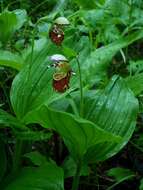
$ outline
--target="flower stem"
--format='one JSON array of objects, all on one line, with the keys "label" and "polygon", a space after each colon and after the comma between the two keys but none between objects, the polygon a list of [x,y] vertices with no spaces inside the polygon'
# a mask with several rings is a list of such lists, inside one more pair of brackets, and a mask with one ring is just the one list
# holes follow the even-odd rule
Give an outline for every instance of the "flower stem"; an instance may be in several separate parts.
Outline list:
[{"label": "flower stem", "polygon": [[40,18],[35,25],[35,29],[34,27],[32,34],[32,38],[31,51],[31,59],[29,65],[28,79],[29,81],[31,69],[33,64],[33,56],[34,52],[35,38],[36,34],[37,26],[40,21]]},{"label": "flower stem", "polygon": [[84,103],[83,98],[83,91],[82,78],[81,70],[80,63],[78,57],[76,57],[76,58],[78,65],[79,78],[80,90],[80,115],[82,118],[83,114],[83,107]]},{"label": "flower stem", "polygon": [[2,13],[4,9],[3,0],[1,2],[1,11]]},{"label": "flower stem", "polygon": [[24,143],[23,140],[16,139],[14,150],[13,157],[12,159],[13,163],[11,172],[8,173],[6,177],[5,175],[5,179],[4,177],[3,179],[0,183],[0,185],[1,189],[5,189],[9,183],[10,183],[14,180],[18,173],[20,169],[21,163],[21,159],[23,147]]},{"label": "flower stem", "polygon": [[18,171],[21,164],[21,156],[22,152],[23,142],[22,140],[16,140],[15,149],[13,159],[13,166],[12,173],[16,173]]},{"label": "flower stem", "polygon": [[79,183],[80,179],[80,173],[82,165],[82,162],[78,162],[75,175],[73,179],[72,188],[71,190],[78,190]]}]

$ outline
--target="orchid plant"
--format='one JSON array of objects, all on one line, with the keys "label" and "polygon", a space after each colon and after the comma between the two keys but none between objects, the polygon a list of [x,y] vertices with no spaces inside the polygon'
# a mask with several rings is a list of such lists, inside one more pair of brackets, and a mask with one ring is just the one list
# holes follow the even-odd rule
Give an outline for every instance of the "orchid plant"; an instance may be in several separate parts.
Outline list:
[{"label": "orchid plant", "polygon": [[[140,82],[139,78],[134,78],[134,76],[123,78],[118,75],[114,75],[109,79],[107,76],[107,69],[114,55],[122,49],[137,40],[143,38],[143,31],[139,30],[102,47],[96,48],[90,47],[94,44],[88,36],[80,37],[74,41],[75,37],[72,31],[72,23],[77,15],[72,15],[70,21],[66,18],[62,16],[54,18],[51,23],[46,17],[40,20],[51,24],[46,36],[36,40],[35,27],[34,30],[33,37],[29,46],[20,51],[21,54],[6,50],[1,50],[0,61],[0,66],[7,66],[16,69],[17,73],[12,82],[10,93],[10,104],[12,108],[12,112],[7,112],[0,108],[0,127],[11,131],[13,142],[11,146],[12,149],[10,154],[12,167],[9,167],[6,157],[5,144],[3,139],[1,139],[1,159],[0,168],[2,168],[0,176],[0,187],[6,190],[14,190],[18,189],[25,190],[41,189],[56,190],[64,190],[64,179],[69,177],[73,178],[71,186],[71,190],[78,190],[81,176],[90,174],[89,164],[97,164],[115,155],[127,144],[135,129],[139,105],[136,96],[142,91],[143,87],[141,83],[139,89],[134,88],[133,81]],[[3,21],[5,27],[0,29],[1,38],[5,48],[10,38],[24,23],[16,24],[14,31],[10,27],[5,40],[2,36],[4,31],[8,26],[7,20],[11,18],[11,13],[14,19],[20,22],[19,15],[14,12],[1,13],[0,17]],[[36,148],[35,142],[41,142],[46,141],[47,146],[54,148],[54,157],[50,152],[47,156],[40,153]],[[95,88],[95,85],[100,84],[104,81],[102,88]],[[24,11],[23,15],[26,23],[27,16]],[[63,153],[66,146],[68,153]],[[36,29],[39,29],[37,23]],[[27,145],[27,151],[24,150]],[[55,155],[58,155],[54,161]],[[56,162],[61,164],[57,166]],[[142,77],[141,73],[138,77]],[[26,164],[22,164],[25,160]]]}]

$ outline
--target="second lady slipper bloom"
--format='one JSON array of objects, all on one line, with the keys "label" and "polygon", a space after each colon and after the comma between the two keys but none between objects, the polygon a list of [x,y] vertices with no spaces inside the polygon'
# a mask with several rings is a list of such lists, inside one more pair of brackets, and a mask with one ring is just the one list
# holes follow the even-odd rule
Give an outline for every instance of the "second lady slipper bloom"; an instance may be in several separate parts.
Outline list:
[{"label": "second lady slipper bloom", "polygon": [[71,75],[71,71],[67,72],[66,74],[62,73],[60,73],[56,72],[58,73],[54,73],[53,78],[53,84],[52,84],[54,89],[58,92],[62,92],[61,93],[66,91],[69,87],[69,84]]},{"label": "second lady slipper bloom", "polygon": [[63,27],[67,25],[69,25],[69,21],[64,17],[58,17],[54,22],[54,23],[49,33],[49,36],[52,41],[57,45],[61,45],[62,41],[63,43],[64,38],[64,34]]},{"label": "second lady slipper bloom", "polygon": [[58,92],[64,92],[69,88],[69,84],[72,73],[72,70],[70,65],[68,61],[64,56],[59,54],[56,54],[50,57],[50,59],[51,59],[53,63],[54,64],[50,65],[55,67],[55,71],[53,75],[53,82],[52,84],[54,89]]}]

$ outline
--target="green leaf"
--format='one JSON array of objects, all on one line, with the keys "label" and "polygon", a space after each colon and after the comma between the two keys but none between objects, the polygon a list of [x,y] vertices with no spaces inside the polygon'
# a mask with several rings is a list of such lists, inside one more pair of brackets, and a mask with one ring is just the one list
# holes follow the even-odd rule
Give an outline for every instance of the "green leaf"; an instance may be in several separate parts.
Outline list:
[{"label": "green leaf", "polygon": [[70,48],[63,46],[63,54],[67,57],[72,58],[77,56],[77,53],[73,50]]},{"label": "green leaf", "polygon": [[85,103],[85,118],[93,122],[99,126],[106,131],[110,132],[111,133],[122,137],[123,141],[122,142],[117,144],[108,142],[94,146],[88,151],[85,158],[90,161],[92,162],[101,161],[106,159],[114,155],[124,146],[125,146],[131,137],[134,131],[136,123],[136,119],[138,111],[138,102],[131,90],[128,87],[125,81],[122,79],[115,77],[113,77],[113,78],[103,92],[98,92],[98,94],[90,97],[90,96],[84,101]]},{"label": "green leaf", "polygon": [[143,177],[140,182],[139,190],[143,190]]},{"label": "green leaf", "polygon": [[85,63],[81,65],[82,73],[84,73],[83,78],[85,84],[96,84],[94,83],[106,77],[107,77],[107,69],[110,64],[112,59],[119,51],[121,49],[129,45],[135,41],[140,39],[143,38],[143,30],[141,30],[136,32],[135,32],[126,37],[120,39],[106,46],[104,46],[93,51],[91,53],[84,62]]},{"label": "green leaf", "polygon": [[28,16],[27,18],[27,14],[26,10],[22,9],[17,9],[12,12],[15,13],[17,19],[17,23],[15,27],[15,31],[16,30],[20,29],[27,20]]},{"label": "green leaf", "polygon": [[0,142],[0,181],[1,181],[5,174],[7,167],[7,160],[6,156],[5,147],[4,143],[1,141]]},{"label": "green leaf", "polygon": [[46,157],[41,154],[37,151],[32,151],[34,152],[26,153],[24,156],[24,157],[29,158],[33,164],[37,165],[38,166],[42,165],[42,164],[47,162],[47,161]]},{"label": "green leaf", "polygon": [[28,128],[27,127],[27,131],[15,131],[14,134],[15,135],[17,139],[21,140],[34,141],[42,141],[49,140],[51,138],[52,134],[53,133],[41,131],[33,131]]},{"label": "green leaf", "polygon": [[6,10],[7,11],[2,12],[0,15],[0,42],[1,40],[4,44],[5,43],[11,38],[15,31],[19,29],[23,25],[26,20],[26,11],[24,10],[16,10],[12,12],[11,10],[11,12]]},{"label": "green leaf", "polygon": [[117,182],[126,180],[130,178],[135,176],[135,173],[129,169],[122,168],[118,167],[114,168],[113,168],[107,171],[107,175],[111,177],[114,177]]},{"label": "green leaf", "polygon": [[5,11],[4,12],[0,14],[0,41],[3,41],[1,42],[6,43],[13,34],[15,31],[15,27],[17,24],[17,20],[16,16],[13,12]]},{"label": "green leaf", "polygon": [[65,112],[61,112],[50,109],[46,106],[42,106],[41,108],[30,113],[25,117],[25,122],[30,123],[38,123],[47,128],[52,128],[56,130],[64,139],[65,143],[67,146],[73,158],[77,161],[78,159],[82,159],[84,155],[90,147],[96,144],[99,144],[103,142],[112,142],[118,143],[122,141],[122,140],[119,136],[113,135],[107,131],[103,130],[98,126],[89,121],[75,116],[71,114]]},{"label": "green leaf", "polygon": [[130,21],[130,7],[129,3],[125,0],[126,1],[111,0],[113,1],[106,1],[105,6],[104,8],[110,11],[110,13],[112,16],[112,17],[116,18],[116,17],[121,19],[122,21],[123,19],[124,24],[128,25]]},{"label": "green leaf", "polygon": [[107,171],[107,175],[111,177],[114,177],[116,182],[117,183],[115,183],[111,186],[108,188],[107,189],[107,190],[111,190],[112,189],[119,184],[125,181],[126,180],[128,180],[136,176],[134,172],[128,169],[117,167],[118,168],[113,168]]},{"label": "green leaf", "polygon": [[25,190],[41,190],[39,189],[46,190],[64,190],[64,184],[63,182],[64,176],[62,168],[59,167],[52,163],[47,163],[49,162],[45,163],[39,167],[25,167],[19,174],[15,179],[15,180],[8,185],[5,189],[6,190],[20,190],[18,189]]},{"label": "green leaf", "polygon": [[23,62],[21,57],[17,54],[14,54],[8,51],[4,51],[0,50],[0,66],[3,66],[10,67],[19,71],[22,67],[23,66]]},{"label": "green leaf", "polygon": [[127,68],[131,75],[135,73],[136,74],[137,74],[143,71],[143,60],[139,60],[135,61],[131,60],[129,63],[129,66],[128,64]]},{"label": "green leaf", "polygon": [[[69,157],[67,158],[66,158],[62,166],[64,170],[64,176],[65,178],[72,177],[74,176],[76,172],[76,168],[77,166],[75,161],[70,157]],[[90,171],[89,167],[85,164],[83,164],[81,170],[80,176],[88,176]]]},{"label": "green leaf", "polygon": [[[78,0],[74,0],[78,5],[85,9],[92,9],[96,7],[96,1],[94,0],[88,1]],[[100,1],[101,1],[102,0],[100,0]]]},{"label": "green leaf", "polygon": [[25,129],[25,126],[18,120],[13,116],[10,114],[1,109],[0,110],[0,127],[13,127],[19,129]]},{"label": "green leaf", "polygon": [[105,22],[104,20],[105,18],[105,10],[103,9],[94,9],[92,10],[88,10],[82,11],[80,12],[80,16],[84,18],[87,23],[95,30],[97,30],[97,28],[94,28],[96,26],[97,27],[98,23],[101,27],[101,24]]},{"label": "green leaf", "polygon": [[125,79],[130,89],[133,91],[135,95],[139,95],[143,90],[143,73],[139,73],[141,74],[137,74],[133,76],[126,77]]},{"label": "green leaf", "polygon": [[44,37],[44,36],[47,37],[47,35],[51,27],[51,24],[47,22],[42,21],[44,22],[41,21],[38,25],[37,27],[39,32],[39,36]]}]

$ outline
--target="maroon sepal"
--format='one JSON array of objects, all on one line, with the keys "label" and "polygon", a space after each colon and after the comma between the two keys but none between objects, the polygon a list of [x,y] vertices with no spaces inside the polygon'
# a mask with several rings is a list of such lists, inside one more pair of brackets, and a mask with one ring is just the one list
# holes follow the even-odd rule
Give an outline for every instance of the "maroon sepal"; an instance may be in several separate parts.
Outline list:
[{"label": "maroon sepal", "polygon": [[63,79],[57,80],[53,79],[53,86],[54,90],[56,90],[58,92],[62,93],[66,91],[69,87],[70,78],[71,76],[71,72],[68,72],[66,76],[67,77],[61,78]]}]

